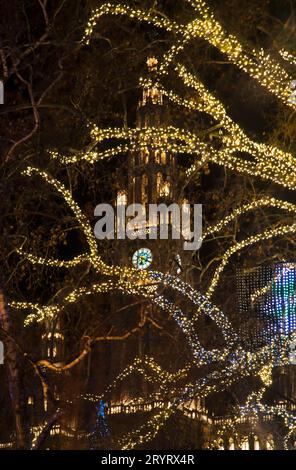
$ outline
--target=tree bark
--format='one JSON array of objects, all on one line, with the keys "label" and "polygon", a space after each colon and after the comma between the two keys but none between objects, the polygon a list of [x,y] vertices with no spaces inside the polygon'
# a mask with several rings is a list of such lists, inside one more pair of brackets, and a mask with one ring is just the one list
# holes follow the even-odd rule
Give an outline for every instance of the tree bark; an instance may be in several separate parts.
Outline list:
[{"label": "tree bark", "polygon": [[12,331],[11,321],[7,307],[5,304],[3,292],[0,288],[0,325],[6,334],[3,339],[4,345],[4,363],[7,371],[9,390],[13,412],[15,420],[16,449],[29,449],[29,439],[28,424],[26,418],[26,402],[20,370],[23,360],[11,335]]}]

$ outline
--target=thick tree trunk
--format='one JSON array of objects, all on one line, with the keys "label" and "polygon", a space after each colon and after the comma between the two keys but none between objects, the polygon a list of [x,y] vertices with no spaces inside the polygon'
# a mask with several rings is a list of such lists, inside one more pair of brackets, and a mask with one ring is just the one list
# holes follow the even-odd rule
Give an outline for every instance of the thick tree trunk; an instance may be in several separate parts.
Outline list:
[{"label": "thick tree trunk", "polygon": [[25,449],[29,448],[29,438],[27,430],[26,415],[25,411],[26,407],[25,402],[25,398],[20,371],[22,366],[23,358],[20,353],[15,342],[12,338],[11,323],[8,310],[5,305],[4,296],[2,291],[0,288],[0,324],[5,333],[6,333],[3,340],[4,344],[4,363],[7,371],[9,390],[15,421],[16,445],[17,449]]},{"label": "thick tree trunk", "polygon": [[39,450],[42,445],[45,441],[49,435],[51,430],[55,424],[56,424],[61,413],[62,412],[58,409],[48,421],[41,432],[32,448],[32,450]]}]

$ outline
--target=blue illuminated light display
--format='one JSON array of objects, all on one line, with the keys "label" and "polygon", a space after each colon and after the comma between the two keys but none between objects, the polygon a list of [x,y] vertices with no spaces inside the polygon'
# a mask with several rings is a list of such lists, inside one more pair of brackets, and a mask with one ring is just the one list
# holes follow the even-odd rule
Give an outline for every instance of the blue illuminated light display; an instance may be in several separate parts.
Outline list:
[{"label": "blue illuminated light display", "polygon": [[105,408],[107,407],[107,403],[101,399],[96,406],[96,418],[95,425],[93,430],[90,434],[90,449],[93,450],[101,449],[101,447],[104,443],[105,439],[109,437],[110,433],[107,423],[105,412]]},{"label": "blue illuminated light display", "polygon": [[296,329],[296,308],[295,298],[296,276],[296,266],[291,267],[287,267],[284,265],[277,265],[275,278],[273,279],[271,287],[270,299],[266,305],[267,312],[276,317],[277,323],[276,327],[281,333],[288,334]]},{"label": "blue illuminated light display", "polygon": [[296,263],[274,263],[276,264],[240,270],[237,276],[238,300],[238,312],[242,321],[242,333],[245,341],[255,348],[270,342],[277,334],[282,338],[296,331]]}]

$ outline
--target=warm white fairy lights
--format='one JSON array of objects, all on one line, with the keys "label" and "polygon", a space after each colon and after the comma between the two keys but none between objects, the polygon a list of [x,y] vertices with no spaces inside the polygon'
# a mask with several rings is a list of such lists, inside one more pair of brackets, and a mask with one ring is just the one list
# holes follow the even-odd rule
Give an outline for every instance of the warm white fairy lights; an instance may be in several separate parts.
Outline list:
[{"label": "warm white fairy lights", "polygon": [[217,286],[220,279],[221,275],[229,261],[232,255],[240,251],[244,248],[252,245],[258,242],[285,235],[285,234],[294,233],[296,229],[296,223],[290,225],[282,226],[272,229],[268,229],[263,232],[256,235],[252,236],[237,243],[228,249],[224,254],[221,261],[214,274],[207,292],[207,296],[210,298],[213,294],[215,289]]},{"label": "warm white fairy lights", "polygon": [[[209,142],[204,142],[196,135],[188,131],[169,126],[165,128],[150,128],[126,130],[122,129],[105,129],[104,138],[130,140],[130,148],[134,151],[141,151],[149,145],[152,149],[163,148],[172,154],[183,153],[195,156],[197,162],[188,171],[188,176],[205,161],[221,165],[235,172],[247,174],[268,180],[294,190],[296,186],[296,174],[294,168],[294,156],[275,147],[259,144],[250,140],[237,129],[230,132],[231,127],[225,129],[228,134],[221,137],[221,142],[225,146],[218,150],[213,147]],[[100,159],[109,158],[126,152],[129,144],[120,144],[114,148],[102,152],[98,150],[93,152],[74,156],[59,156],[56,152],[52,156],[64,163],[78,163],[81,159],[93,164]],[[102,133],[100,129],[93,127],[92,136],[99,144]],[[180,100],[178,104],[196,109],[196,100],[188,101]],[[246,161],[239,156],[239,152],[247,152],[252,156],[254,161]],[[168,97],[174,100],[174,94],[169,93]]]},{"label": "warm white fairy lights", "polygon": [[282,56],[284,60],[290,63],[290,65],[296,65],[296,55],[289,52],[284,49],[281,49],[279,52],[281,56]]},{"label": "warm white fairy lights", "polygon": [[[239,335],[225,314],[209,302],[232,255],[255,243],[295,232],[296,224],[279,226],[247,238],[230,247],[224,254],[215,272],[206,295],[201,294],[180,279],[155,271],[140,271],[131,267],[109,266],[100,257],[96,240],[89,222],[67,188],[59,181],[38,168],[28,167],[24,174],[30,177],[40,177],[54,188],[73,212],[87,242],[88,251],[68,261],[41,257],[21,249],[18,253],[33,264],[45,265],[53,268],[70,269],[82,263],[88,263],[95,272],[107,278],[89,287],[80,287],[67,294],[60,304],[42,306],[28,302],[9,302],[12,308],[30,311],[25,320],[26,325],[55,317],[88,295],[117,291],[123,294],[142,296],[171,316],[182,331],[192,353],[193,360],[183,368],[173,373],[166,372],[151,358],[137,359],[121,373],[105,391],[104,396],[109,396],[118,384],[133,374],[141,374],[147,382],[155,385],[158,391],[152,393],[148,399],[156,402],[161,394],[169,397],[169,401],[140,427],[121,438],[120,444],[123,449],[131,449],[152,439],[172,415],[187,401],[194,398],[201,399],[212,393],[227,389],[234,382],[249,376],[256,376],[262,381],[262,387],[247,398],[245,406],[239,408],[229,423],[226,419],[221,421],[216,441],[212,443],[212,447],[219,447],[224,434],[230,430],[235,441],[240,442],[236,426],[244,418],[250,416],[255,420],[259,412],[272,417],[279,416],[285,420],[288,430],[286,445],[296,429],[295,416],[278,406],[268,407],[262,404],[263,395],[271,383],[273,366],[287,364],[287,342],[290,336],[285,331],[279,344],[277,337],[254,353],[242,349]],[[259,177],[293,190],[296,186],[295,160],[293,155],[273,146],[253,141],[229,116],[224,105],[192,74],[177,59],[178,55],[194,38],[203,38],[227,56],[229,60],[292,108],[296,110],[296,105],[291,98],[291,83],[293,79],[271,55],[262,50],[246,49],[234,35],[227,33],[203,0],[186,0],[199,16],[186,25],[179,24],[151,11],[147,12],[122,4],[107,3],[94,10],[88,22],[83,41],[88,44],[98,21],[103,15],[126,15],[133,19],[147,22],[176,35],[176,42],[165,55],[153,78],[143,79],[141,83],[144,88],[152,88],[179,106],[193,111],[206,113],[216,121],[218,128],[219,150],[207,139],[173,126],[137,129],[101,129],[93,125],[90,134],[94,150],[64,157],[54,150],[50,152],[52,158],[64,165],[77,164],[84,161],[91,164],[121,154],[144,151],[148,148],[161,149],[174,154],[182,153],[194,156],[196,161],[188,172],[188,176],[202,164],[208,161],[223,166],[233,171]],[[295,205],[275,198],[266,196],[244,204],[218,222],[205,229],[204,238],[214,234],[239,217],[250,211],[271,207],[292,213],[296,210]],[[196,322],[201,314],[208,315],[220,330],[225,342],[225,348],[217,350],[207,350],[201,345],[196,328]],[[190,93],[191,98],[184,98],[162,84],[162,78],[169,75],[171,65]],[[191,317],[167,298],[163,288],[169,288],[183,296],[196,307],[196,313]],[[195,381],[189,381],[188,376],[192,368],[210,364],[217,368]],[[282,58],[291,65],[295,65],[295,58],[285,51],[280,51]],[[100,149],[100,143],[117,140],[117,145],[107,149]],[[96,401],[104,397],[87,395],[79,398]],[[248,153],[253,160],[247,161],[240,157],[240,153]],[[136,403],[144,403],[141,396]]]},{"label": "warm white fairy lights", "polygon": [[[290,102],[289,98],[290,96],[289,84],[292,79],[289,75],[273,57],[262,49],[257,50],[253,49],[246,50],[238,39],[233,35],[228,33],[217,20],[205,2],[201,0],[186,0],[200,16],[186,25],[176,23],[160,16],[159,14],[149,11],[134,9],[125,4],[107,3],[96,9],[92,13],[86,28],[83,41],[88,44],[99,19],[104,15],[125,15],[132,19],[136,19],[150,23],[180,36],[180,42],[173,46],[167,57],[169,61],[191,40],[195,38],[202,38],[218,49],[227,56],[229,60],[256,80],[270,92],[277,96],[289,106],[295,108],[295,104]],[[166,64],[160,69],[165,70]]]},{"label": "warm white fairy lights", "polygon": [[89,43],[95,27],[99,19],[104,15],[113,15],[115,16],[126,15],[132,19],[137,19],[141,21],[145,21],[154,25],[155,26],[166,29],[168,31],[178,33],[182,32],[184,28],[176,23],[165,18],[161,16],[151,12],[145,12],[139,9],[135,9],[127,5],[114,4],[114,3],[104,3],[101,7],[95,9],[92,14],[88,22],[85,30],[85,34],[82,41],[89,45]]},{"label": "warm white fairy lights", "polygon": [[247,213],[247,212],[255,210],[262,207],[275,207],[284,211],[290,212],[296,215],[296,205],[292,203],[285,201],[277,199],[273,197],[266,196],[266,197],[259,198],[250,203],[245,204],[240,207],[235,209],[232,213],[225,217],[219,222],[213,225],[206,228],[203,233],[203,239],[210,235],[212,235],[220,231],[231,222],[235,220],[238,217]]}]

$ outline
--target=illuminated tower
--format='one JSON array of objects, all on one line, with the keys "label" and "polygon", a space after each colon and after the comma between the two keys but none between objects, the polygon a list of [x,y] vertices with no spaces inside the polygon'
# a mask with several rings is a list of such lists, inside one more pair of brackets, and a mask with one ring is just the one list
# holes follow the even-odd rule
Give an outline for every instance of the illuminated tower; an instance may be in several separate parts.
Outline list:
[{"label": "illuminated tower", "polygon": [[[147,136],[139,139],[140,150],[130,152],[128,156],[128,178],[127,187],[120,190],[117,196],[117,207],[139,204],[146,208],[147,222],[139,226],[139,232],[146,235],[125,244],[124,251],[121,252],[121,263],[132,265],[141,269],[150,268],[179,275],[185,269],[182,233],[179,239],[172,239],[172,215],[168,212],[168,240],[159,239],[159,231],[160,217],[148,221],[148,204],[154,204],[158,205],[165,204],[167,208],[172,204],[177,204],[180,208],[184,203],[189,211],[187,201],[180,198],[180,177],[177,166],[176,155],[170,151],[170,144],[166,129],[170,121],[168,110],[163,94],[159,89],[152,87],[143,87],[142,95],[137,107],[137,130],[152,129]],[[147,60],[148,72],[151,77],[157,72],[157,59],[152,57]],[[158,234],[153,241],[149,235],[153,231]]]},{"label": "illuminated tower", "polygon": [[61,322],[60,319],[55,319],[55,321],[50,320],[46,320],[45,329],[44,333],[42,334],[42,338],[43,352],[42,350],[43,357],[49,360],[55,364],[59,364],[63,363],[64,357],[64,336],[62,332]]},{"label": "illuminated tower", "polygon": [[[130,151],[127,157],[127,175],[119,175],[119,181],[126,180],[119,185],[120,189],[117,195],[117,210],[137,203],[146,209],[148,215],[148,204],[154,204],[158,206],[162,204],[168,207],[172,204],[181,205],[188,202],[180,198],[180,175],[178,170],[176,154],[170,151],[171,145],[166,130],[170,123],[169,108],[161,91],[153,87],[144,87],[137,108],[136,128],[139,132],[137,150]],[[171,214],[168,214],[168,239],[161,239],[159,235],[160,217],[153,220],[148,218],[136,228],[142,236],[134,239],[115,240],[112,244],[117,252],[115,261],[120,265],[141,269],[154,270],[186,278],[186,253],[183,248],[184,240],[171,238],[172,226]],[[134,353],[138,357],[149,355],[156,357],[161,353],[153,328],[147,323],[140,331]],[[135,318],[156,318],[163,313],[149,302],[144,302],[135,312],[131,306],[129,313],[128,322],[131,315]],[[147,61],[149,77],[153,76],[157,71],[157,60],[150,57]],[[112,362],[125,364],[122,351],[115,352],[113,347]],[[114,400],[126,400],[131,390],[123,386],[119,394]],[[139,387],[143,396],[148,395],[147,383],[142,379]],[[122,309],[122,305],[114,297],[112,309],[114,311]],[[153,231],[156,235],[153,240],[150,236]],[[144,133],[145,129],[149,130],[149,135]]]},{"label": "illuminated tower", "polygon": [[[143,204],[176,201],[177,191],[176,185],[174,179],[176,165],[175,160],[175,156],[167,150],[168,142],[165,131],[160,136],[156,134],[151,136],[147,141],[147,145],[139,152],[130,152],[129,160],[128,204],[137,203]],[[164,104],[162,92],[155,88],[144,88],[142,98],[138,104],[137,121],[137,129],[154,128],[157,133],[163,129],[168,118],[166,114],[166,108]],[[152,74],[156,72],[157,62],[156,58],[150,58],[147,62],[149,73]]]}]

